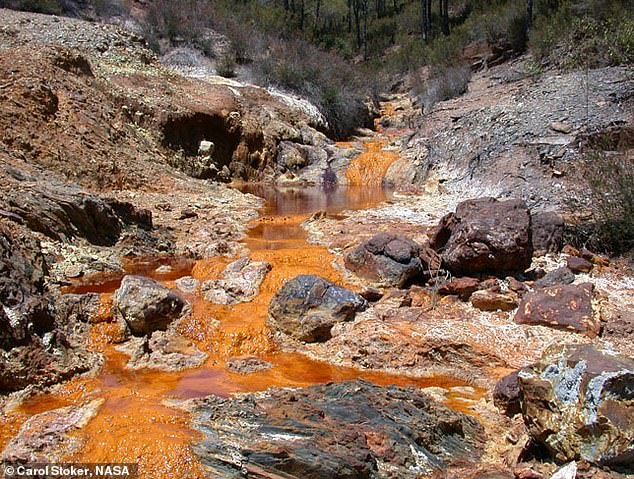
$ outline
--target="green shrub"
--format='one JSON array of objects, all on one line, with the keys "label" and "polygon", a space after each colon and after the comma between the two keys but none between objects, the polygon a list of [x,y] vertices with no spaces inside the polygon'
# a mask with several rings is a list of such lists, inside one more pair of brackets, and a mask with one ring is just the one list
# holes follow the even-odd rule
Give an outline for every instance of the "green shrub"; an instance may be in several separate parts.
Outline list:
[{"label": "green shrub", "polygon": [[631,0],[587,0],[574,2],[570,0],[561,0],[555,5],[550,4],[551,14],[547,16],[542,15],[536,20],[535,28],[531,33],[529,42],[530,50],[538,60],[545,61],[564,68],[591,68],[604,66],[634,63],[634,11],[631,7]]},{"label": "green shrub", "polygon": [[419,97],[425,111],[429,111],[437,102],[448,100],[463,94],[467,91],[469,81],[471,77],[471,70],[467,65],[460,66],[452,66],[436,68],[432,71],[432,75],[430,79],[423,84]]},{"label": "green shrub", "polygon": [[581,169],[581,173],[586,183],[589,192],[591,220],[578,226],[576,232],[576,239],[580,246],[587,246],[593,250],[614,253],[623,253],[634,249],[634,158],[630,155],[623,153],[594,150],[586,154]]},{"label": "green shrub", "polygon": [[233,55],[228,53],[221,58],[217,61],[216,68],[217,74],[226,78],[232,78],[236,76],[236,70],[237,64],[235,59]]}]

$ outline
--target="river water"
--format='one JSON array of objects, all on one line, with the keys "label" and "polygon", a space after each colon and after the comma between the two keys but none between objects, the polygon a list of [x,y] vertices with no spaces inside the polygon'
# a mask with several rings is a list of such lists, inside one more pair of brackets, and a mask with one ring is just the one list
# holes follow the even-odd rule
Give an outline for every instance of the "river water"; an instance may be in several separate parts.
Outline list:
[{"label": "river water", "polygon": [[[99,399],[104,401],[96,416],[83,428],[72,433],[77,445],[74,452],[64,459],[85,462],[137,462],[143,478],[201,477],[200,466],[190,447],[200,436],[189,427],[188,415],[168,402],[215,394],[223,396],[245,392],[260,391],[272,386],[299,386],[361,378],[380,384],[451,387],[465,385],[461,381],[445,377],[418,378],[340,367],[311,359],[299,353],[279,351],[266,325],[268,303],[277,290],[288,280],[299,274],[317,274],[342,285],[346,283],[340,272],[332,266],[333,256],[325,247],[309,243],[300,224],[316,212],[323,211],[333,216],[347,211],[374,207],[389,198],[390,194],[378,184],[325,189],[318,187],[283,188],[261,185],[241,185],[240,190],[262,196],[266,200],[261,216],[254,221],[245,242],[253,260],[271,262],[272,268],[261,286],[260,293],[252,302],[229,306],[209,304],[199,293],[188,296],[194,311],[179,326],[177,331],[210,356],[202,367],[178,372],[147,370],[132,371],[126,368],[127,356],[116,350],[113,343],[116,333],[110,312],[112,296],[121,278],[112,278],[93,284],[83,284],[78,292],[100,292],[102,300],[102,317],[94,319],[92,334],[93,348],[105,355],[105,364],[96,377],[75,378],[49,394],[32,397],[0,423],[0,447],[4,446],[29,416],[60,407],[85,404],[88,400]],[[176,277],[189,274],[202,281],[217,278],[230,259],[212,258],[193,263],[176,258],[171,261],[144,261],[127,265],[130,272],[150,276],[173,288]],[[236,356],[256,356],[273,364],[271,369],[246,375],[229,372],[225,366],[226,359]],[[167,263],[173,268],[169,273],[156,270]],[[376,155],[381,149],[372,144],[366,150]]]}]

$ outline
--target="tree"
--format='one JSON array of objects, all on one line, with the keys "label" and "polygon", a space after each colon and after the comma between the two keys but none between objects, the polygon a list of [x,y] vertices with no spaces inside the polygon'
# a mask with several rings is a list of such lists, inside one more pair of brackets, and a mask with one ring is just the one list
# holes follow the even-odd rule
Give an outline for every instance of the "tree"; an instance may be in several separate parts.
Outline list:
[{"label": "tree", "polygon": [[450,32],[449,27],[449,19],[448,4],[448,0],[439,0],[439,5],[441,24],[442,33],[445,35],[449,35]]},{"label": "tree", "polygon": [[528,30],[532,29],[533,23],[533,0],[527,0],[527,26]]},{"label": "tree", "polygon": [[364,60],[368,60],[368,51],[367,32],[367,28],[368,6],[368,0],[361,0],[363,9],[363,54]]},{"label": "tree", "polygon": [[427,41],[431,40],[432,31],[432,23],[431,14],[432,0],[421,0],[421,30],[423,41],[427,42]]}]

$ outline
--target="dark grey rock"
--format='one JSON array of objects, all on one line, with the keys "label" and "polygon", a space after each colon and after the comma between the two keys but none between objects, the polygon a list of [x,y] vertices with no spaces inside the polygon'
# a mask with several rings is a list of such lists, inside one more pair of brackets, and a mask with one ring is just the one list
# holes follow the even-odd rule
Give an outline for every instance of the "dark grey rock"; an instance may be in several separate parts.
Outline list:
[{"label": "dark grey rock", "polygon": [[362,278],[367,279],[382,286],[403,287],[406,283],[419,275],[423,272],[423,266],[419,257],[420,246],[410,239],[403,236],[389,233],[381,233],[356,247],[346,254],[344,258],[346,268]]},{"label": "dark grey rock", "polygon": [[302,479],[414,479],[476,463],[483,450],[483,429],[472,417],[452,411],[414,388],[382,387],[359,380],[348,382],[314,386],[303,389],[272,388],[263,393],[251,394],[232,399],[223,399],[212,396],[196,402],[193,411],[194,425],[204,436],[204,440],[193,448],[211,477],[236,478],[247,477],[278,477]]},{"label": "dark grey rock", "polygon": [[285,284],[276,294],[269,305],[269,314],[268,323],[273,330],[280,331],[300,341],[311,342],[319,342],[328,340],[331,336],[330,332],[332,327],[339,322],[352,320],[357,312],[367,308],[367,301],[362,297],[354,292],[338,286],[321,277],[313,275],[299,275]]},{"label": "dark grey rock", "polygon": [[145,277],[129,275],[123,278],[120,288],[116,291],[113,304],[115,312],[121,315],[134,335],[141,336],[157,330],[166,330],[171,322],[181,317],[186,309],[187,303],[181,297],[152,279]]}]

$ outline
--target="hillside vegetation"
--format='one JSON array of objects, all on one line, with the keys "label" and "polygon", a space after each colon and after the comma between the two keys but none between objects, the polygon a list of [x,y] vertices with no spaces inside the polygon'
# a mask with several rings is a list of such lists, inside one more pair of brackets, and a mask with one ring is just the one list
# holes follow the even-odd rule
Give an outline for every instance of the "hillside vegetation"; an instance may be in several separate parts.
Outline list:
[{"label": "hillside vegetation", "polygon": [[209,32],[219,32],[229,40],[230,46],[215,59],[217,71],[226,77],[247,71],[249,80],[300,94],[319,106],[329,121],[332,136],[340,138],[347,136],[357,127],[367,124],[366,100],[387,89],[406,75],[426,108],[465,91],[472,70],[528,51],[534,55],[536,72],[548,67],[579,68],[634,63],[634,10],[629,0],[535,0],[531,1],[505,0],[279,0],[155,0],[144,2],[129,0],[0,0],[0,6],[50,13],[80,15],[96,18],[128,15],[131,10],[143,10],[140,20],[147,42],[159,53],[173,46],[193,47],[212,57],[219,55],[213,44],[219,40]]}]

